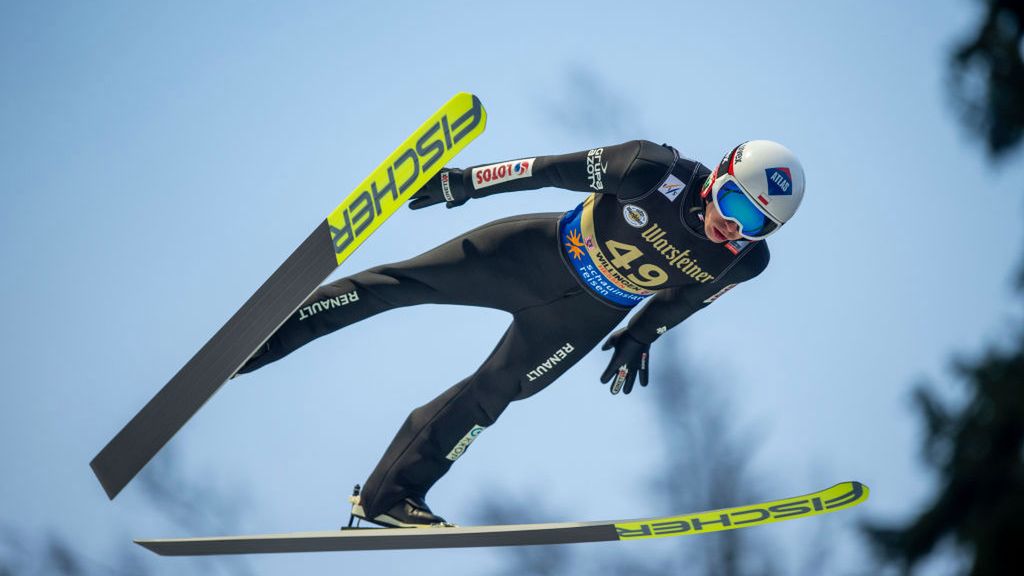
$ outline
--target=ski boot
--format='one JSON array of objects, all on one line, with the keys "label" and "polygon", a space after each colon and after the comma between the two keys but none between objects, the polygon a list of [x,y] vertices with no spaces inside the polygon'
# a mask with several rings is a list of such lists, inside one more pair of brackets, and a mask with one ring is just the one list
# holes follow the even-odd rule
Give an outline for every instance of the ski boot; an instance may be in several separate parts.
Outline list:
[{"label": "ski boot", "polygon": [[434,514],[421,497],[408,497],[397,503],[385,512],[372,518],[368,518],[361,504],[360,487],[357,483],[353,490],[353,494],[349,498],[352,508],[348,527],[352,528],[354,522],[364,520],[382,527],[395,528],[421,528],[454,527],[456,524],[449,523],[443,518]]}]

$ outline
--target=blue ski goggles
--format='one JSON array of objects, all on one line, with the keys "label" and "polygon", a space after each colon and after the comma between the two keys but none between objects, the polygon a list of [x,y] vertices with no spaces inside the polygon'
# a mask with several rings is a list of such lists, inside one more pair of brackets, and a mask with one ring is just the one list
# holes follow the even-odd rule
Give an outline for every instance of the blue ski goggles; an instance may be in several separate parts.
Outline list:
[{"label": "blue ski goggles", "polygon": [[727,177],[725,181],[714,195],[714,201],[719,211],[724,218],[735,221],[740,227],[740,234],[745,238],[751,240],[760,240],[777,230],[780,225],[769,217],[742,189],[736,181]]}]

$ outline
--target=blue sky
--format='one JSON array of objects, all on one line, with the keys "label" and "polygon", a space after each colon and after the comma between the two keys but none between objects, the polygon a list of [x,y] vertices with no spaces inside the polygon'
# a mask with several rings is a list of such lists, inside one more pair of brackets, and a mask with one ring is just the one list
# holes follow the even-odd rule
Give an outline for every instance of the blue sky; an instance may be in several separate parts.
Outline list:
[{"label": "blue sky", "polygon": [[[780,140],[802,156],[809,187],[801,214],[772,240],[770,269],[685,323],[675,345],[656,343],[651,356],[685,354],[733,395],[737,420],[760,429],[755,462],[766,497],[780,497],[855,478],[874,488],[865,514],[900,518],[925,500],[932,483],[917,459],[920,429],[909,405],[909,389],[923,377],[935,378],[951,398],[958,392],[943,373],[952,353],[975,353],[1020,322],[1009,285],[1022,246],[1020,157],[997,169],[956,121],[946,89],[946,55],[978,17],[975,2],[944,0],[924,11],[901,3],[609,2],[497,5],[474,3],[4,3],[0,9],[0,253],[6,269],[0,291],[5,322],[0,330],[5,399],[0,405],[0,522],[32,534],[50,530],[73,538],[94,558],[137,554],[128,537],[179,535],[133,485],[113,504],[107,501],[86,463],[212,334],[345,194],[425,117],[457,90],[477,93],[489,111],[488,131],[458,158],[460,165],[571,151],[638,138],[667,142],[710,165],[737,142],[758,137]],[[363,480],[407,413],[474,369],[504,330],[508,317],[490,310],[423,307],[386,314],[309,346],[298,354],[225,387],[171,443],[185,473],[248,502],[239,529],[249,532],[331,529],[340,521],[350,484]],[[651,420],[645,391],[613,399],[595,383],[607,359],[595,351],[541,396],[513,406],[430,495],[435,508],[458,520],[497,486],[541,494],[574,517],[523,520],[597,519],[682,512],[652,509],[639,489],[657,455],[654,443],[608,430]],[[583,199],[570,191],[544,190],[474,201],[459,210],[401,211],[337,273],[409,257],[480,223],[513,213],[567,210]],[[381,554],[258,559],[254,572],[379,567]],[[501,560],[490,551],[399,553],[401,562],[427,559],[447,574],[475,574]],[[856,566],[860,544],[842,527],[837,542],[845,566]],[[776,529],[794,542],[819,526],[812,521]],[[828,520],[852,527],[857,514]]]}]

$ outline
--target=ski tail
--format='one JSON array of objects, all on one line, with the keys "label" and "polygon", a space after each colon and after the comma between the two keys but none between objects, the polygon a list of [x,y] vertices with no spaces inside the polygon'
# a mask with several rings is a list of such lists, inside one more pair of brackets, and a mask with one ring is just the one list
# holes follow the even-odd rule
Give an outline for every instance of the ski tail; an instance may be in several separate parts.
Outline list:
[{"label": "ski tail", "polygon": [[97,455],[90,464],[109,498],[113,499],[264,342],[283,324],[329,275],[391,215],[450,160],[485,129],[486,113],[479,99],[471,94],[459,92],[414,132],[343,200],[240,309],[229,320]]}]

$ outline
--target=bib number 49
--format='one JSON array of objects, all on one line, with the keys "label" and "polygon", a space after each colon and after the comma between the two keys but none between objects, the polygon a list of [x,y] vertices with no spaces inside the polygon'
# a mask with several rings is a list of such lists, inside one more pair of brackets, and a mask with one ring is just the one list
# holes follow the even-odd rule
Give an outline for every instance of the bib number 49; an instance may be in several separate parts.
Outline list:
[{"label": "bib number 49", "polygon": [[[626,271],[633,270],[632,262],[643,256],[643,252],[636,246],[608,239],[605,243],[612,257],[610,261],[612,265],[619,269]],[[661,268],[652,264],[641,264],[635,273],[627,273],[626,278],[639,286],[646,288],[652,288],[665,283],[668,279],[668,274]]]}]

